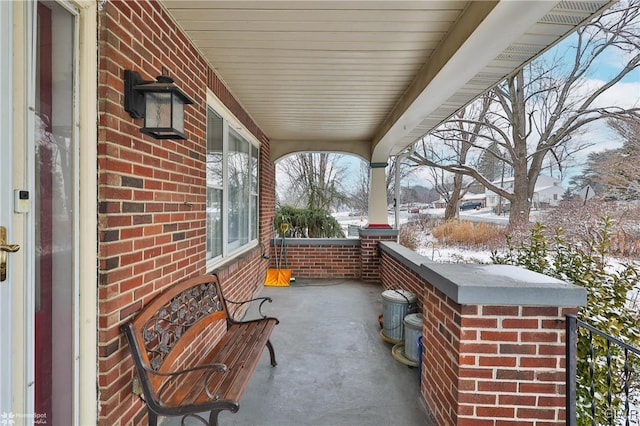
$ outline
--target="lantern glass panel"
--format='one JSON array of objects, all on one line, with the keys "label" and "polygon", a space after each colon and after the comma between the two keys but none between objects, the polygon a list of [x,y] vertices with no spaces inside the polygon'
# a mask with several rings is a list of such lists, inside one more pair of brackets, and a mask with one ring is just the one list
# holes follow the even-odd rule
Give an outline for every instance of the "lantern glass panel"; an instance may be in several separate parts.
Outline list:
[{"label": "lantern glass panel", "polygon": [[145,127],[150,128],[169,128],[171,125],[171,107],[172,93],[155,92],[149,92],[145,94],[146,109],[145,120]]},{"label": "lantern glass panel", "polygon": [[173,108],[173,115],[172,117],[173,123],[172,127],[179,132],[184,134],[184,105],[183,100],[178,96],[174,95],[172,96]]}]

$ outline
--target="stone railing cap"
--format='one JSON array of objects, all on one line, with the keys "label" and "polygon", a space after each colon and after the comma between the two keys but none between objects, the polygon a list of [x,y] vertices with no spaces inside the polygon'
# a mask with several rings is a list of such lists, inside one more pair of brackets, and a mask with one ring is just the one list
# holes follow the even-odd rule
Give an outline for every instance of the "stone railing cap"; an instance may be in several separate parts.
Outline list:
[{"label": "stone railing cap", "polygon": [[373,237],[378,236],[398,236],[398,230],[391,228],[360,228],[358,229],[360,237],[361,236]]},{"label": "stone railing cap", "polygon": [[584,288],[520,267],[509,265],[491,265],[469,264],[437,263],[399,244],[392,242],[380,242],[383,251],[394,258],[456,302],[460,304],[493,304],[526,306],[559,306],[574,307],[586,305],[587,292]]},{"label": "stone railing cap", "polygon": [[[360,246],[360,240],[353,238],[287,238],[284,240],[284,244],[294,246],[298,245],[307,246]],[[283,239],[278,237],[271,240],[279,246],[283,243]]]},{"label": "stone railing cap", "polygon": [[487,304],[510,305],[546,306],[584,306],[586,302],[586,289],[518,266],[504,265],[447,264],[429,262],[421,264],[421,274],[429,282],[455,301],[460,304]]}]

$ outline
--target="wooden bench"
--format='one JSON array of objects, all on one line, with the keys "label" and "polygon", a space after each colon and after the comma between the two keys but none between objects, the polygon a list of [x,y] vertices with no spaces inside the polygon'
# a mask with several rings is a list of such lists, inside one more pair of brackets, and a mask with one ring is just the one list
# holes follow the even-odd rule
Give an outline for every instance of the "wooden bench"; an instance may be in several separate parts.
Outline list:
[{"label": "wooden bench", "polygon": [[[217,425],[219,411],[238,412],[240,398],[266,346],[269,351],[272,366],[276,366],[275,354],[269,338],[278,320],[262,315],[262,305],[271,298],[260,298],[237,302],[225,299],[218,276],[214,274],[188,279],[173,286],[157,296],[131,321],[120,327],[126,336],[141,386],[148,413],[148,425],[153,426],[157,425],[158,416],[196,417],[204,424]],[[227,304],[241,305],[250,302],[259,302],[259,312],[262,318],[248,321],[236,321],[229,313]],[[226,331],[215,346],[201,339],[219,321],[226,321]],[[197,413],[210,412],[208,422]]]}]

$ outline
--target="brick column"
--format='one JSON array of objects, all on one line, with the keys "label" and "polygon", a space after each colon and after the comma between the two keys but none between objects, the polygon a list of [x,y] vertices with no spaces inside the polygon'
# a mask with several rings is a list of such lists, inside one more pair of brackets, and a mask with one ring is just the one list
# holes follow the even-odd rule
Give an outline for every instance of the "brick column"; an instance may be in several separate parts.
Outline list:
[{"label": "brick column", "polygon": [[360,242],[361,280],[369,282],[380,282],[380,249],[378,243],[381,241],[396,241],[398,234],[397,230],[389,228],[364,228],[359,230]]},{"label": "brick column", "polygon": [[505,425],[555,425],[565,423],[565,358],[564,315],[577,310],[573,308],[539,306],[457,305],[431,295],[431,304],[428,300],[423,306],[426,316],[423,330],[425,345],[421,394],[439,425],[495,425],[496,420]]}]

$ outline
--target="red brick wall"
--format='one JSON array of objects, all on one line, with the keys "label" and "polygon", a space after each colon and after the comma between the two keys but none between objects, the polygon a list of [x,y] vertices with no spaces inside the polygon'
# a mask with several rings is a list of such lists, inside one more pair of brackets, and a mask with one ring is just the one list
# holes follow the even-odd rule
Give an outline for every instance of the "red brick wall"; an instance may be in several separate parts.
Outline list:
[{"label": "red brick wall", "polygon": [[421,382],[421,390],[422,396],[438,425],[458,425],[458,401],[461,376],[460,367],[460,323],[463,307],[454,302],[430,284],[426,284],[423,299],[422,309],[423,315],[423,364]]},{"label": "red brick wall", "polygon": [[[274,165],[270,162],[267,138],[249,118],[184,35],[174,24],[159,2],[151,1],[105,1],[99,16],[99,137],[98,143],[99,195],[99,273],[98,364],[100,403],[99,424],[107,425],[144,423],[145,414],[140,399],[131,394],[132,364],[119,326],[143,307],[151,297],[178,280],[205,272],[205,216],[206,86],[210,88],[263,144],[260,153],[260,242],[268,247],[275,202]],[[147,80],[162,73],[163,67],[196,103],[185,107],[185,141],[157,140],[141,135],[142,120],[131,118],[123,108],[123,76],[125,68],[137,71]],[[225,293],[235,299],[250,297],[262,284],[268,262],[260,257],[262,249],[257,247],[218,268]]]},{"label": "red brick wall", "polygon": [[418,274],[403,265],[395,259],[389,256],[382,254],[380,261],[380,279],[385,289],[402,289],[412,292],[418,299],[418,304],[421,305],[424,294],[424,282]]},{"label": "red brick wall", "polygon": [[[376,230],[371,231],[361,230],[359,240],[347,239],[343,240],[327,239],[325,243],[314,240],[294,239],[286,240],[286,261],[280,260],[280,269],[291,269],[292,277],[313,278],[359,278],[365,281],[374,282],[380,282],[380,252],[378,248],[378,241],[396,241],[397,235],[394,230]],[[270,260],[270,268],[277,268],[276,257],[280,258],[283,254],[281,240],[277,239],[277,247],[273,246],[269,252]]]},{"label": "red brick wall", "polygon": [[531,426],[565,424],[565,314],[574,313],[578,310],[559,307],[512,306],[485,306],[464,306],[460,327],[460,341],[459,420],[458,425],[494,425],[495,419],[501,419],[503,424]]},{"label": "red brick wall", "polygon": [[578,312],[573,308],[556,307],[459,305],[395,257],[383,252],[381,258],[381,277],[384,288],[403,288],[419,296],[423,315],[423,345],[421,395],[437,425],[475,426],[516,425],[528,426],[565,424],[565,314]]},{"label": "red brick wall", "polygon": [[[285,241],[286,260],[279,261],[281,269],[290,269],[294,278],[359,278],[361,273],[361,266],[360,245],[358,240],[323,240],[323,242],[296,239]],[[276,245],[272,247],[270,254],[271,261],[270,268],[277,268],[276,261],[276,254],[279,260],[283,255],[282,240],[276,239]]]}]

